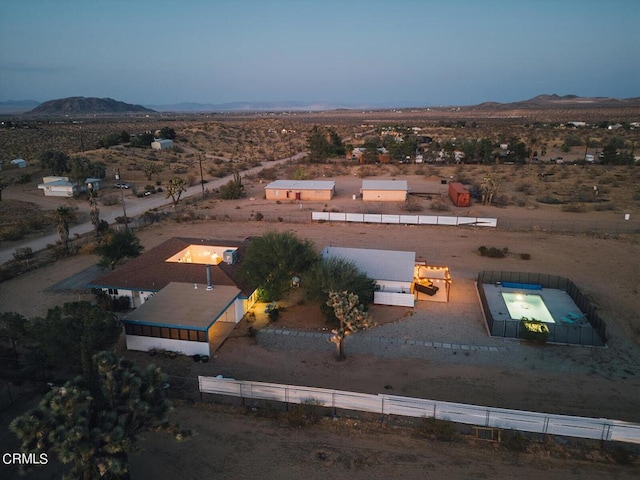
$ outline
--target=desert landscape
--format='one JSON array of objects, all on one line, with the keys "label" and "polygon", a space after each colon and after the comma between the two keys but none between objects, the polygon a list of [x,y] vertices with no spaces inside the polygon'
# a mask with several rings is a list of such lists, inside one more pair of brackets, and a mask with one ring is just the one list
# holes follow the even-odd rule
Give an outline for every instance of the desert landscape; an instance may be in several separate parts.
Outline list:
[{"label": "desert landscape", "polygon": [[[639,113],[619,110],[488,110],[484,111],[410,112],[321,113],[303,116],[162,119],[82,124],[84,146],[105,131],[175,128],[181,151],[156,153],[119,147],[84,151],[72,134],[79,126],[39,125],[40,130],[0,130],[0,140],[7,154],[27,156],[21,148],[59,148],[127,172],[127,179],[142,192],[147,181],[141,163],[158,162],[164,169],[150,183],[163,185],[176,174],[199,186],[199,155],[211,184],[233,172],[262,162],[262,171],[243,177],[244,198],[224,201],[211,189],[205,199],[185,198],[178,208],[153,208],[154,223],[134,230],[147,250],[174,236],[240,240],[273,230],[292,232],[322,249],[325,245],[415,251],[417,259],[449,267],[453,279],[450,303],[417,302],[415,309],[373,306],[370,313],[378,326],[347,339],[345,361],[337,362],[333,344],[319,340],[301,341],[272,333],[272,328],[311,331],[328,330],[318,308],[295,291],[279,303],[285,309],[276,324],[269,324],[259,303],[254,317],[243,320],[208,363],[195,363],[189,358],[153,358],[118,346],[118,353],[141,363],[159,362],[170,375],[177,420],[194,434],[181,444],[156,433],[147,433],[131,460],[132,478],[218,476],[222,478],[318,478],[323,477],[386,478],[390,476],[452,478],[539,478],[541,470],[549,478],[636,478],[639,464],[617,465],[611,447],[574,439],[532,439],[522,452],[459,433],[451,443],[438,440],[433,432],[421,436],[418,426],[354,415],[321,418],[314,426],[292,427],[281,407],[258,404],[240,405],[235,399],[198,399],[196,375],[222,375],[240,379],[409,396],[514,409],[640,422],[640,311],[638,271],[640,267],[638,165],[584,164],[585,148],[594,152],[616,134],[630,147],[638,141],[638,130],[577,130],[584,144],[562,149],[566,136],[577,131],[542,125],[586,118],[593,122],[613,116],[629,122]],[[587,295],[607,325],[607,348],[593,348],[548,344],[544,346],[488,336],[474,282],[482,270],[522,271],[555,274],[571,279]],[[484,165],[446,162],[358,165],[339,158],[320,164],[287,160],[305,148],[307,131],[316,123],[333,128],[351,145],[400,117],[406,125],[417,125],[440,143],[469,136],[474,121],[473,137],[495,136],[496,143],[516,135],[546,145],[546,154],[533,163]],[[94,298],[89,292],[54,290],[51,286],[97,263],[90,237],[78,237],[78,253],[0,283],[0,308],[30,317],[45,315],[47,309],[68,301]],[[414,213],[497,218],[498,228],[324,223],[310,221],[312,211],[379,213]],[[34,161],[29,168],[32,180],[3,187],[2,228],[13,228],[19,220],[12,212],[45,217],[60,204],[78,205],[78,222],[88,221],[86,200],[44,199],[36,187],[42,172]],[[264,186],[273,179],[335,179],[337,196],[329,202],[272,202],[264,199]],[[412,194],[406,204],[366,203],[356,198],[363,178],[407,180]],[[472,187],[489,174],[500,180],[500,192],[493,206],[474,200],[470,207],[454,207],[446,195],[447,182],[458,181]],[[493,347],[491,351],[458,352],[408,346],[409,339]],[[23,238],[3,238],[0,247],[12,251],[36,233],[25,229]],[[506,258],[484,258],[477,250],[483,246],[509,249]],[[69,143],[37,144],[44,131],[55,131]],[[103,199],[116,194],[108,186],[100,196],[102,210],[122,208]],[[23,408],[20,401],[4,411],[3,425]],[[129,205],[146,202],[131,189],[124,194]],[[392,343],[357,341],[368,337],[395,339]],[[564,164],[550,162],[558,155],[569,161]],[[56,227],[43,221],[42,232]],[[0,438],[14,442],[5,429]],[[255,337],[249,334],[250,325],[259,330]]]}]

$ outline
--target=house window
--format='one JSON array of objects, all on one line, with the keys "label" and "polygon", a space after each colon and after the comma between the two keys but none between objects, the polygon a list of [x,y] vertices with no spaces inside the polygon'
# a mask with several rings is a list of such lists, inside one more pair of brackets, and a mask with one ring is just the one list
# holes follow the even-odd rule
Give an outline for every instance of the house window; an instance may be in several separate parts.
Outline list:
[{"label": "house window", "polygon": [[151,328],[150,326],[142,325],[141,328],[141,335],[150,337],[151,336],[152,336],[151,332]]},{"label": "house window", "polygon": [[208,341],[207,337],[206,332],[200,331],[198,331],[198,341],[201,342],[206,342]]},{"label": "house window", "polygon": [[108,294],[111,295],[118,295],[118,289],[114,289],[110,288],[108,290]]},{"label": "house window", "polygon": [[189,330],[189,341],[198,341],[198,337],[197,332],[193,330]]},{"label": "house window", "polygon": [[184,329],[180,329],[179,332],[179,339],[182,340],[189,340],[189,331]]},{"label": "house window", "polygon": [[179,338],[179,329],[173,328],[171,328],[170,331],[170,337],[171,339],[178,340]]},{"label": "house window", "polygon": [[162,327],[160,328],[161,332],[161,337],[167,339],[171,338],[170,337],[170,328],[166,327]]},{"label": "house window", "polygon": [[161,333],[160,327],[151,326],[151,335],[149,336],[160,338],[162,338]]}]

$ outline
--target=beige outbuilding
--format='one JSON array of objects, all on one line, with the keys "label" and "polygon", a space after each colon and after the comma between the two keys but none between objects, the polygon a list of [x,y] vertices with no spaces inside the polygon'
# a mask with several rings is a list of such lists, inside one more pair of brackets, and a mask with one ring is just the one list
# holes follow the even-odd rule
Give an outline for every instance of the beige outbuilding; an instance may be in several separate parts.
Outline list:
[{"label": "beige outbuilding", "polygon": [[406,180],[363,180],[361,191],[363,201],[378,201],[401,202],[406,201],[408,188]]},{"label": "beige outbuilding", "polygon": [[265,188],[265,198],[268,200],[275,200],[286,201],[290,200],[307,201],[330,201],[335,193],[335,181],[301,180],[278,180],[268,184]]}]

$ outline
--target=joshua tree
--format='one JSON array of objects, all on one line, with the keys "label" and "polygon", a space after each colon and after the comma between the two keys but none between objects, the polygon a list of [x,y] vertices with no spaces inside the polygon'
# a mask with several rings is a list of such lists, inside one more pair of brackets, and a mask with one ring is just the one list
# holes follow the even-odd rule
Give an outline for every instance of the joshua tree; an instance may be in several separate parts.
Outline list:
[{"label": "joshua tree", "polygon": [[97,195],[96,191],[91,187],[88,192],[88,202],[90,207],[89,216],[91,222],[95,230],[97,236],[100,232],[100,221],[99,210],[97,200]]},{"label": "joshua tree", "polygon": [[181,197],[182,193],[186,191],[186,181],[180,177],[176,177],[168,181],[166,188],[166,192],[165,197],[167,198],[171,197],[173,204],[174,208],[177,207],[179,201]]},{"label": "joshua tree", "polygon": [[357,331],[371,327],[373,324],[363,306],[359,303],[359,299],[357,295],[344,290],[343,292],[329,292],[329,299],[326,304],[333,309],[335,315],[339,322],[339,327],[333,330],[331,341],[336,344],[337,350],[338,360],[342,360],[346,358],[344,354],[343,343],[346,336]]},{"label": "joshua tree", "polygon": [[483,179],[481,184],[482,198],[482,203],[490,206],[492,202],[499,189],[499,184],[498,180],[494,179],[491,174],[487,174]]},{"label": "joshua tree", "polygon": [[101,352],[92,358],[97,372],[95,382],[79,377],[49,391],[34,410],[14,419],[9,427],[21,442],[22,451],[55,456],[64,464],[72,466],[64,478],[85,479],[129,479],[128,455],[135,447],[140,432],[151,429],[164,429],[174,434],[176,440],[181,440],[189,432],[181,432],[167,420],[172,407],[166,396],[167,377],[158,367],[151,365],[143,372],[132,363],[107,352]]},{"label": "joshua tree", "polygon": [[71,207],[61,206],[56,209],[57,233],[58,233],[65,252],[68,252],[69,230],[69,225],[72,220],[74,215],[74,211]]}]

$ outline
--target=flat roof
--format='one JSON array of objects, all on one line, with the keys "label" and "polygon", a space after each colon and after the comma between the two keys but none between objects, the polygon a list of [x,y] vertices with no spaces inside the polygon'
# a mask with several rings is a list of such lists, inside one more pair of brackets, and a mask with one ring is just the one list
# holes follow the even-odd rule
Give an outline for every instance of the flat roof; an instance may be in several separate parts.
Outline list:
[{"label": "flat roof", "polygon": [[352,262],[361,270],[367,274],[372,280],[383,280],[405,282],[412,282],[414,277],[415,256],[415,252],[372,249],[338,247],[328,246],[323,249],[322,254],[323,258],[339,257]]},{"label": "flat roof", "polygon": [[404,191],[408,190],[407,180],[362,180],[362,190],[381,190]]},{"label": "flat roof", "polygon": [[211,291],[206,291],[206,284],[179,283],[175,282],[169,284],[135,310],[130,313],[123,318],[124,323],[134,323],[147,325],[204,330],[208,329],[239,295],[241,291],[235,287],[223,285],[215,285]]},{"label": "flat roof", "polygon": [[303,190],[331,190],[335,188],[335,181],[307,180],[277,180],[265,186],[265,189],[280,189]]}]

